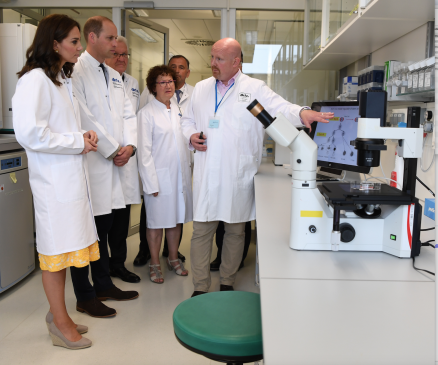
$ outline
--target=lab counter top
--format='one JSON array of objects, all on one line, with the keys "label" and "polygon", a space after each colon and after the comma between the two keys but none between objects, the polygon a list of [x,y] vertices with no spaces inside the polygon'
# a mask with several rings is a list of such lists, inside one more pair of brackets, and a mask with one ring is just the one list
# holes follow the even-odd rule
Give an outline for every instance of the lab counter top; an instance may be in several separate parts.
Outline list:
[{"label": "lab counter top", "polygon": [[[414,270],[411,259],[402,259],[380,252],[297,251],[289,248],[291,191],[291,179],[288,175],[291,171],[274,165],[270,160],[264,159],[255,178],[255,188],[257,219],[257,239],[265,365],[367,364],[434,364],[434,281],[431,276]],[[422,246],[421,255],[416,258],[415,266],[435,272],[434,249]]]},{"label": "lab counter top", "polygon": [[[257,218],[257,233],[258,241],[263,243],[258,246],[260,278],[320,279],[321,280],[373,280],[396,281],[433,281],[430,277],[413,269],[412,259],[401,259],[383,252],[307,251],[300,251],[294,250],[289,247],[291,204],[291,177],[287,175],[292,171],[276,165],[264,159],[255,178],[255,187]],[[421,254],[416,260],[416,266],[432,271],[435,271],[434,252],[432,248],[422,247]]]}]

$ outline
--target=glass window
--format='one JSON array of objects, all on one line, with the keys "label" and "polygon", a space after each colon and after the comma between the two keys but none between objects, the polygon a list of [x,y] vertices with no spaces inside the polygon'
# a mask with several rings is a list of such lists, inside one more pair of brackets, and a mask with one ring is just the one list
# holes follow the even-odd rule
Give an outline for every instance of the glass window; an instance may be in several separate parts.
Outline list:
[{"label": "glass window", "polygon": [[[236,15],[236,38],[242,46],[244,57],[243,67],[242,71],[250,76],[265,81],[269,87],[290,102],[301,105],[311,105],[312,102],[322,100],[336,100],[338,71],[303,71],[304,11],[263,11],[237,10]],[[321,11],[311,11],[310,15],[314,20],[319,18],[319,22],[314,21],[313,26],[319,24],[319,34],[310,43],[319,45],[321,33],[320,27],[321,17]],[[318,34],[317,29],[313,27],[313,33]]]},{"label": "glass window", "polygon": [[[212,76],[210,65],[210,57],[211,47],[216,41],[220,39],[221,17],[221,11],[203,10],[173,10],[145,9],[136,13],[141,16],[134,19],[149,21],[169,29],[169,59],[174,55],[183,55],[189,60],[191,73],[186,82],[194,87],[197,82]],[[149,43],[140,39],[131,31],[127,29],[132,56],[130,60],[131,66],[130,73],[139,80],[141,91],[146,85],[144,80],[150,67],[163,63],[164,58],[163,49],[165,48],[157,43]],[[149,33],[158,40],[163,38],[158,34],[155,36]],[[144,28],[144,31],[149,32],[148,28]]]},{"label": "glass window", "polygon": [[358,0],[330,0],[330,11],[329,34],[329,39],[333,38],[344,23],[348,21],[355,13],[358,7]]},{"label": "glass window", "polygon": [[309,16],[309,26],[308,30],[309,34],[309,44],[307,45],[308,49],[308,61],[310,61],[319,51],[321,47],[321,35],[322,27],[321,29],[322,21],[322,0],[308,0],[310,13]]}]

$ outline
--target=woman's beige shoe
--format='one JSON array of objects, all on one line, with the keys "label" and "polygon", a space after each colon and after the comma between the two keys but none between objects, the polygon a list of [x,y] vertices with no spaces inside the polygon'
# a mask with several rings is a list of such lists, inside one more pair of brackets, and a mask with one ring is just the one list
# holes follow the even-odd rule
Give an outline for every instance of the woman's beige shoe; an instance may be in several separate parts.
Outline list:
[{"label": "woman's beige shoe", "polygon": [[[161,268],[160,264],[150,264],[149,266],[150,270],[149,275],[150,273],[150,280],[155,283],[160,284],[162,284],[164,281],[163,274],[162,276]],[[163,281],[161,282],[155,280],[160,280],[158,279],[163,279]]]},{"label": "woman's beige shoe", "polygon": [[[76,330],[77,330],[79,334],[83,334],[89,331],[87,326],[77,324]],[[46,316],[46,322],[47,328],[49,331],[50,333],[49,326],[49,325],[52,321],[53,323],[53,314],[49,311]]]},{"label": "woman's beige shoe", "polygon": [[58,346],[73,350],[86,348],[91,347],[92,341],[87,338],[83,337],[78,341],[74,342],[68,340],[56,326],[53,321],[48,326],[50,335],[54,346]]},{"label": "woman's beige shoe", "polygon": [[[182,276],[188,276],[188,270],[184,275],[183,272],[186,271],[182,262],[180,259],[175,260],[171,260],[167,259],[167,266],[169,270],[170,271],[174,270],[177,275]],[[178,262],[178,264],[174,266],[171,264],[174,262]]]}]

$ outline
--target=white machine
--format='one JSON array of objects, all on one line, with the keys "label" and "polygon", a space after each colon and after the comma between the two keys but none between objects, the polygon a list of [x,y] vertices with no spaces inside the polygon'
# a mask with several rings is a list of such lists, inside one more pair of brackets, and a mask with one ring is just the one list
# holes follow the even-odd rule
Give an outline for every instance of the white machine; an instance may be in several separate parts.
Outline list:
[{"label": "white machine", "polygon": [[26,153],[18,143],[13,135],[0,135],[0,230],[1,234],[0,245],[0,293],[13,286],[32,272],[35,268],[35,253],[32,196],[30,188]]},{"label": "white machine", "polygon": [[[279,144],[290,149],[293,155],[292,162],[292,194],[290,248],[298,250],[369,251],[383,251],[398,257],[409,257],[418,255],[421,247],[419,240],[421,221],[421,207],[415,197],[415,173],[410,174],[413,182],[406,177],[402,191],[382,183],[380,190],[371,191],[352,188],[350,183],[334,182],[317,184],[316,177],[318,146],[304,131],[298,131],[280,112],[274,120],[256,100],[248,106],[248,110],[264,124],[267,133]],[[422,126],[414,125],[402,129],[384,128],[386,108],[376,111],[374,98],[384,98],[380,105],[386,104],[386,92],[378,93],[362,93],[359,123],[357,138],[355,142],[358,163],[362,166],[380,166],[380,150],[386,149],[383,139],[396,139],[400,141],[398,154],[408,160],[406,168],[416,168],[416,159],[421,157],[422,143]],[[415,121],[420,118],[415,115],[411,119]]]},{"label": "white machine", "polygon": [[13,128],[12,119],[12,98],[15,92],[16,83],[18,82],[17,72],[21,71],[26,61],[26,52],[32,43],[36,32],[37,27],[31,24],[11,23],[0,23],[0,83],[1,87],[0,98],[0,109],[2,112],[0,115],[0,128],[12,132]]}]

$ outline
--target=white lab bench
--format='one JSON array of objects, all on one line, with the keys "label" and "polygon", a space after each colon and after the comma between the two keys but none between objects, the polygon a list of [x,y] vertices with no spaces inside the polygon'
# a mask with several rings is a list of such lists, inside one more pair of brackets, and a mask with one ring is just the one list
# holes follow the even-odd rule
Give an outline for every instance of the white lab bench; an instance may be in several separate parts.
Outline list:
[{"label": "white lab bench", "polygon": [[[434,364],[435,344],[434,318],[435,312],[434,282],[430,275],[420,273],[413,269],[411,259],[402,259],[380,252],[295,251],[289,247],[291,188],[290,170],[275,166],[265,158],[255,178],[255,187],[257,218],[257,242],[262,315],[264,359],[266,365],[311,365],[328,364],[339,365],[402,364],[411,365]],[[416,258],[416,267],[435,271],[433,248],[423,247],[420,256]]]}]

